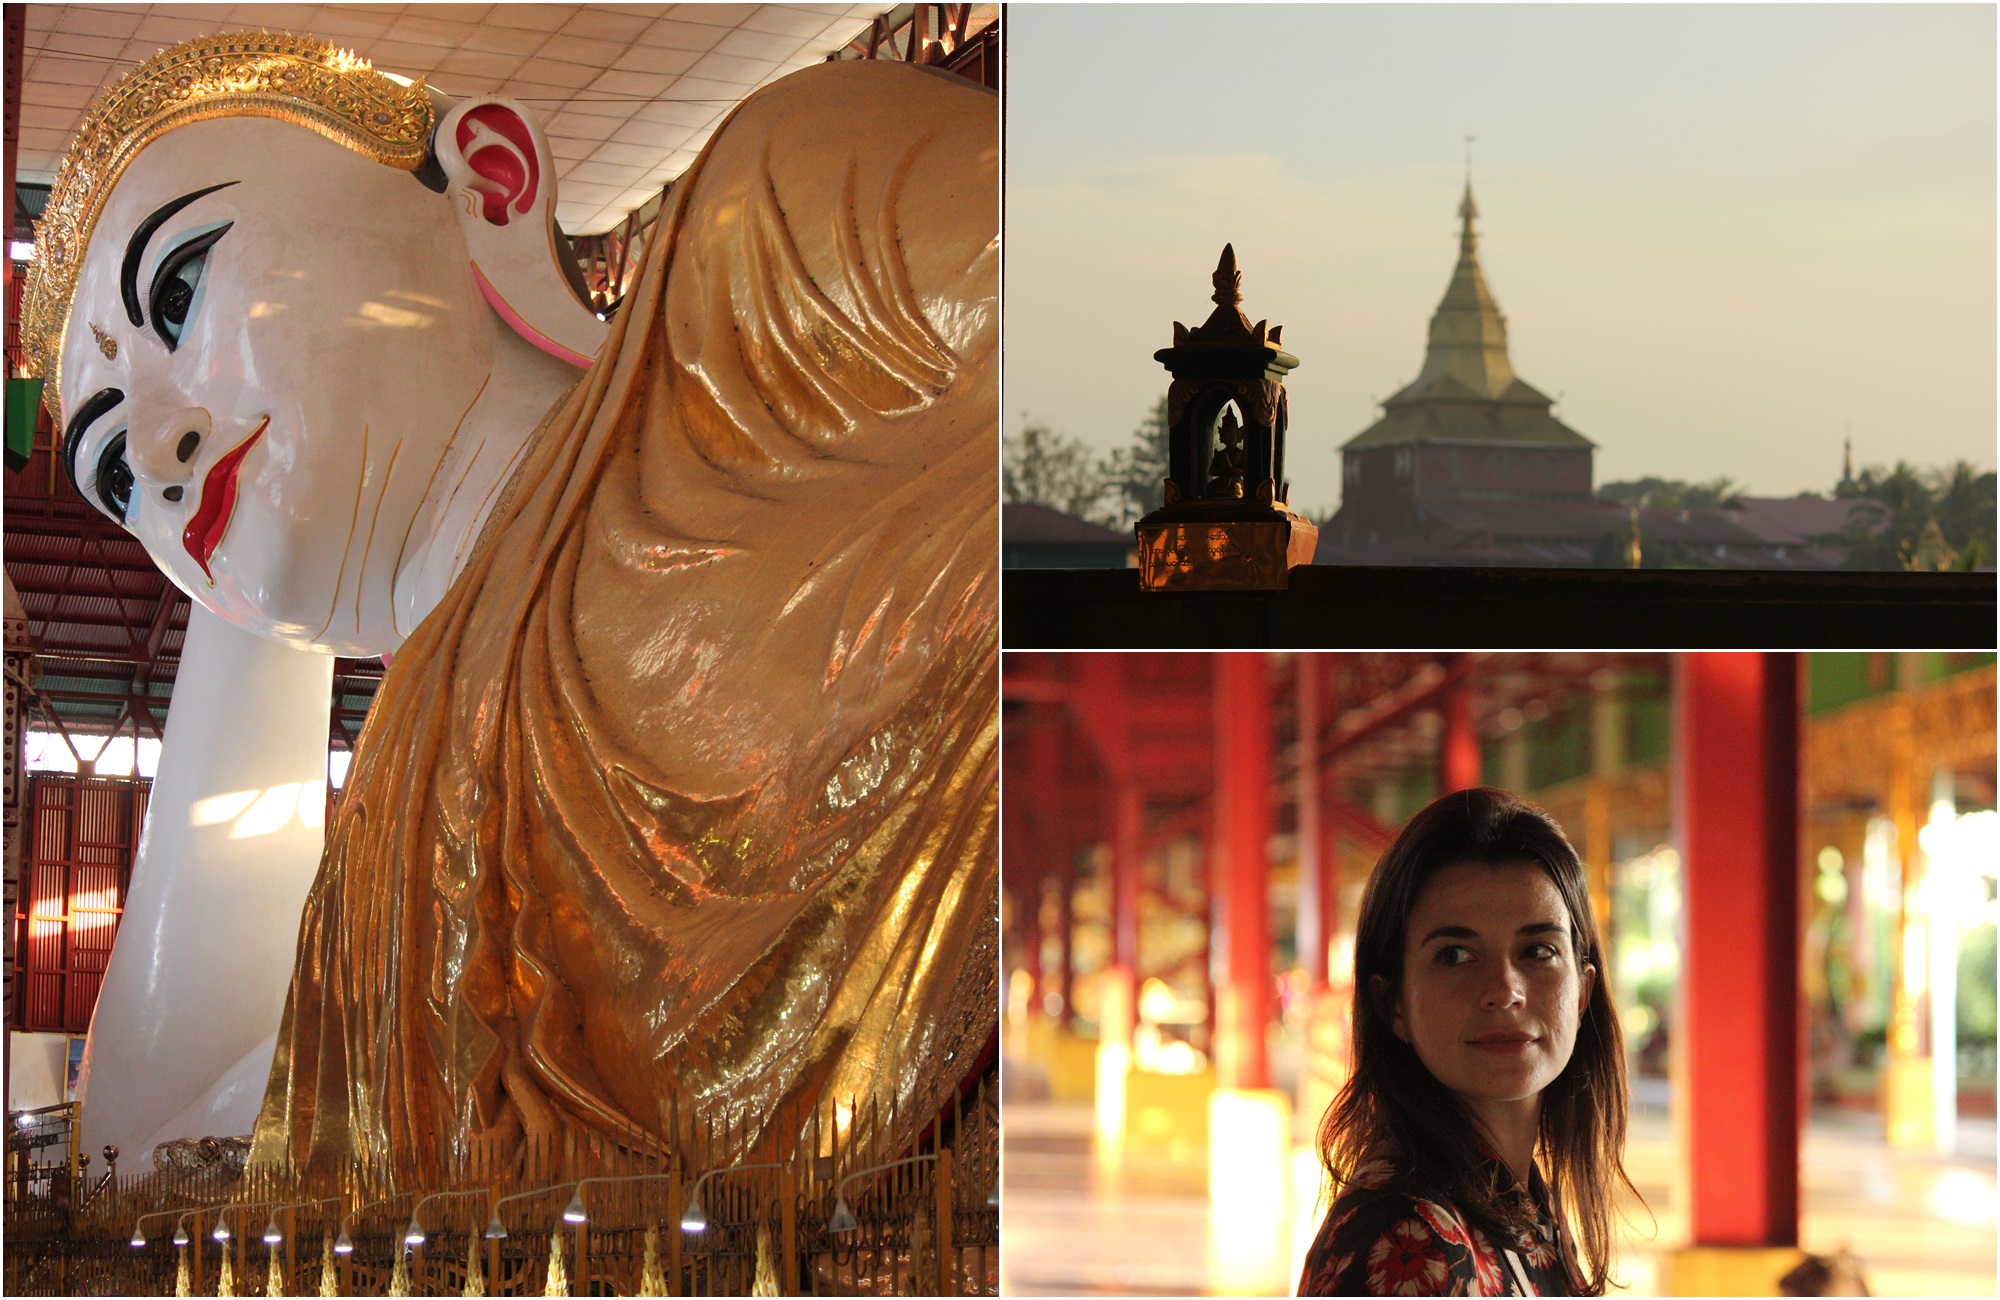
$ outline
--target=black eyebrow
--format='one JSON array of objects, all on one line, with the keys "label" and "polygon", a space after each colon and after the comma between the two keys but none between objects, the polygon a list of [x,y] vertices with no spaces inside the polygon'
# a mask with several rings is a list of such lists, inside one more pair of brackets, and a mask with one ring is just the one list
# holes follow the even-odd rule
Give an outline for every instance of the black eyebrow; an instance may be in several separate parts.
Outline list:
[{"label": "black eyebrow", "polygon": [[[1477,932],[1465,926],[1444,926],[1437,928],[1426,934],[1420,942],[1420,947],[1440,937],[1457,939],[1477,937]],[[1521,937],[1561,931],[1565,928],[1558,923],[1542,922],[1519,927],[1516,937]]]},{"label": "black eyebrow", "polygon": [[121,389],[107,388],[97,392],[82,404],[65,426],[63,449],[65,470],[73,486],[81,495],[82,489],[76,478],[75,464],[80,437],[98,418],[124,400],[125,396]]},{"label": "black eyebrow", "polygon": [[164,222],[193,202],[209,194],[237,183],[233,181],[221,183],[180,196],[157,209],[137,226],[129,240],[121,270],[121,292],[127,316],[134,327],[143,327],[145,323],[137,291],[136,280],[138,264],[151,237]]}]

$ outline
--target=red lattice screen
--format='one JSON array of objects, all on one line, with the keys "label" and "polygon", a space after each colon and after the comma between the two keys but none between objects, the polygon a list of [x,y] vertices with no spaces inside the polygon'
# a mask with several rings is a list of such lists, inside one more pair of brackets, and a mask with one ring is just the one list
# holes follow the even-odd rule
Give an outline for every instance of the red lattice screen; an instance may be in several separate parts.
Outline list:
[{"label": "red lattice screen", "polygon": [[16,1002],[9,1018],[13,1028],[31,1031],[86,1032],[115,937],[152,782],[143,778],[87,777],[40,772],[30,776],[25,861],[15,918]]}]

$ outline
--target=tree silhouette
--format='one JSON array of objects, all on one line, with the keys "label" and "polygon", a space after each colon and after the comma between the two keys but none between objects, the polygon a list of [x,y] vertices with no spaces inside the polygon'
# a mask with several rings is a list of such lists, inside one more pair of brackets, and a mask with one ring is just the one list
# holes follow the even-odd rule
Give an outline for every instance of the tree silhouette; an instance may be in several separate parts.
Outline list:
[{"label": "tree silhouette", "polygon": [[1044,423],[1029,419],[1018,438],[1006,440],[1003,449],[1003,499],[1010,503],[1037,503],[1081,518],[1095,518],[1106,486],[1103,466],[1093,459],[1088,448],[1078,440],[1057,432]]}]

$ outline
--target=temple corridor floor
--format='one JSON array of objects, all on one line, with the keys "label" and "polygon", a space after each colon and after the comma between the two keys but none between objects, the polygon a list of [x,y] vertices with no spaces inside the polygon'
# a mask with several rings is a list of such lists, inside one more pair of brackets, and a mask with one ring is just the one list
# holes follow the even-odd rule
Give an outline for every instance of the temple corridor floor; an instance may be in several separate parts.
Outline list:
[{"label": "temple corridor floor", "polygon": [[[1225,1221],[1210,1209],[1203,1152],[1183,1161],[1129,1157],[1111,1166],[1093,1159],[1090,1108],[1008,1098],[1003,1114],[1002,1294],[1268,1294],[1289,1292],[1313,1227],[1317,1169],[1308,1153],[1295,1157],[1294,1188],[1271,1209]],[[1995,1124],[1992,1119],[1961,1119],[1958,1153],[1949,1158],[1890,1151],[1878,1118],[1868,1114],[1816,1110],[1809,1123],[1803,1153],[1802,1248],[1828,1254],[1844,1243],[1860,1259],[1872,1292],[1879,1296],[1993,1296],[1996,1284]],[[1657,1237],[1644,1210],[1627,1227],[1617,1274],[1630,1295],[1658,1294],[1662,1255],[1685,1238],[1685,1215],[1671,1201],[1672,1135],[1663,1095],[1636,1098],[1627,1169],[1659,1221]]]}]

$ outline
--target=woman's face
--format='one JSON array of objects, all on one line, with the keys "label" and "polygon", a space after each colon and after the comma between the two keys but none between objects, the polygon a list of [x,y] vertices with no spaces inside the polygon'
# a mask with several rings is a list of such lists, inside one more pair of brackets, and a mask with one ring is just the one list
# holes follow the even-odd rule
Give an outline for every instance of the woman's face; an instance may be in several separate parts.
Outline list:
[{"label": "woman's face", "polygon": [[1404,977],[1392,1013],[1392,1027],[1436,1077],[1477,1109],[1482,1102],[1513,1102],[1537,1097],[1567,1065],[1596,974],[1573,948],[1569,915],[1555,884],[1540,866],[1527,862],[1498,866],[1470,863],[1445,867],[1430,878],[1410,915],[1404,945]]},{"label": "woman's face", "polygon": [[77,486],[87,500],[135,533],[172,581],[225,619],[279,640],[352,655],[378,653],[398,644],[390,590],[420,508],[456,427],[492,366],[485,311],[470,276],[464,239],[448,204],[404,172],[371,161],[296,125],[243,116],[175,128],[138,154],[111,192],[84,259],[65,344],[62,400]]}]

